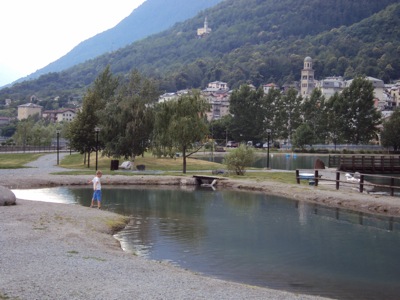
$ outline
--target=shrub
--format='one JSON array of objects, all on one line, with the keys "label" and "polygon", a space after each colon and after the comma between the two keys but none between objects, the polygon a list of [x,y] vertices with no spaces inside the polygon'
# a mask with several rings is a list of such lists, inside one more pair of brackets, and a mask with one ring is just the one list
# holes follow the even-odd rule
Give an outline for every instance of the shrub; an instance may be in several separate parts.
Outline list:
[{"label": "shrub", "polygon": [[246,166],[247,166],[251,165],[254,161],[254,152],[253,148],[244,146],[245,145],[240,145],[240,146],[226,155],[225,156],[223,160],[223,164],[225,164],[230,172],[235,172],[236,175],[244,175]]}]

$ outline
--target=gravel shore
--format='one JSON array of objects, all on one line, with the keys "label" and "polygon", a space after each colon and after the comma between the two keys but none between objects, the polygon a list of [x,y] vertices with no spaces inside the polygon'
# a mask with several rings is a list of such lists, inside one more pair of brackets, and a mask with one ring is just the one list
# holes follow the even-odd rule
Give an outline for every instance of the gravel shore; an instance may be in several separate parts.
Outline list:
[{"label": "gravel shore", "polygon": [[[17,199],[17,206],[0,206],[0,299],[324,299],[317,296],[301,295],[229,282],[207,277],[160,262],[152,261],[123,252],[118,243],[113,237],[111,225],[122,221],[122,216],[110,212],[73,205],[38,202]],[[358,193],[351,186],[337,191],[330,185],[322,185],[315,187],[304,185],[288,185],[265,182],[238,181],[226,179],[218,182],[218,186],[230,188],[277,194],[300,200],[388,215],[400,215],[400,205],[396,198]],[[46,155],[29,165],[33,168],[14,170],[0,170],[0,184],[9,188],[26,188],[63,185],[85,185],[89,176],[50,175],[49,173],[62,169],[54,166],[54,155]],[[104,185],[113,184],[182,185],[193,184],[193,179],[188,177],[156,176],[119,176],[103,176],[102,181]]]}]

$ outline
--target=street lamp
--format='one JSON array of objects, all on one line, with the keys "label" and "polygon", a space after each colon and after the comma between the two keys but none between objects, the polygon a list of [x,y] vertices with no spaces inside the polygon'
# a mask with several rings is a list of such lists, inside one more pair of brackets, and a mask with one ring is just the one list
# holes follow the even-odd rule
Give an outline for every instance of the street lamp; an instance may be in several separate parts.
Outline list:
[{"label": "street lamp", "polygon": [[100,129],[97,125],[95,128],[96,138],[96,172],[98,169],[98,137]]},{"label": "street lamp", "polygon": [[57,138],[57,165],[59,165],[59,142],[60,130],[56,130]]},{"label": "street lamp", "polygon": [[266,130],[267,134],[267,169],[269,169],[269,155],[270,145],[270,141],[271,129],[268,129]]}]

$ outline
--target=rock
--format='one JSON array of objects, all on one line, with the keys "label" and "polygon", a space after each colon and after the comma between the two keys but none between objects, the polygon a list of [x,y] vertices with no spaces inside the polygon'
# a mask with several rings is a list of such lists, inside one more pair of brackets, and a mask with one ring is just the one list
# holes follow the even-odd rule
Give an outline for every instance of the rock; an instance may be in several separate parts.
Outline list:
[{"label": "rock", "polygon": [[317,158],[315,161],[314,165],[314,169],[325,169],[325,164],[321,159]]},{"label": "rock", "polygon": [[16,197],[14,193],[10,190],[2,186],[0,186],[0,206],[15,205],[16,203]]}]

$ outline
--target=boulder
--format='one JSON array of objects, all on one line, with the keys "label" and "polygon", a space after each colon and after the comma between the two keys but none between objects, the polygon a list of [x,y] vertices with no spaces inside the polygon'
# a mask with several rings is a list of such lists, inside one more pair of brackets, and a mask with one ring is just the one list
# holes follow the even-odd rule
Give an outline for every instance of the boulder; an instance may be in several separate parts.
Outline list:
[{"label": "boulder", "polygon": [[10,190],[2,186],[0,186],[0,206],[15,205],[16,203],[16,197],[14,193]]},{"label": "boulder", "polygon": [[325,164],[321,159],[317,158],[315,161],[314,165],[314,169],[325,169]]}]

